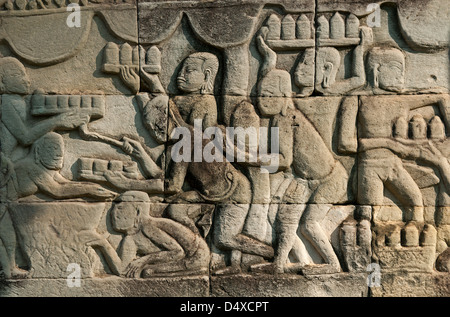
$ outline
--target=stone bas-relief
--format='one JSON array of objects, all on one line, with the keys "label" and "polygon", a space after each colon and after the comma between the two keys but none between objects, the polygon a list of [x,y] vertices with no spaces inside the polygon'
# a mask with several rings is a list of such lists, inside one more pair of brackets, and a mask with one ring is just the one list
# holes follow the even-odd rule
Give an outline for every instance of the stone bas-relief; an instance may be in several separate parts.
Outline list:
[{"label": "stone bas-relief", "polygon": [[[221,1],[180,3],[164,2],[80,2],[82,26],[74,45],[63,41],[56,50],[46,35],[29,43],[31,53],[10,29],[19,19],[36,26],[43,15],[60,22],[68,2],[17,1],[2,2],[0,13],[4,41],[0,48],[1,133],[0,138],[0,264],[5,285],[1,295],[43,295],[33,288],[44,280],[65,281],[79,267],[79,277],[89,288],[71,294],[88,295],[96,291],[105,296],[132,296],[130,290],[153,296],[260,296],[261,285],[265,285],[264,296],[385,296],[406,294],[396,288],[403,280],[411,295],[423,295],[423,289],[410,289],[411,277],[427,287],[427,294],[446,295],[450,258],[450,99],[448,81],[448,48],[437,33],[435,45],[406,17],[412,14],[403,1],[380,5],[380,25],[375,27],[365,0],[355,4],[284,0],[246,1],[238,4]],[[48,294],[72,296],[59,285]],[[435,27],[427,14],[422,29]],[[431,9],[441,0],[428,0]],[[417,76],[420,62],[425,76]],[[117,285],[115,291],[101,285]]]}]

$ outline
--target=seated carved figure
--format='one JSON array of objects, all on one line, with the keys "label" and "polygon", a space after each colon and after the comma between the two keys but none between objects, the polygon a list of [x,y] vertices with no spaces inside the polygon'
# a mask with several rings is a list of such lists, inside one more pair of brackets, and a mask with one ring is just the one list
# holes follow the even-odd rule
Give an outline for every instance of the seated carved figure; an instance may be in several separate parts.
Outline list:
[{"label": "seated carved figure", "polygon": [[[190,162],[180,162],[176,164],[174,179],[170,179],[171,186],[175,182],[181,187],[185,180],[186,174],[190,174],[190,183],[194,190],[184,192],[180,191],[168,200],[175,202],[179,201],[186,202],[206,202],[219,204],[216,211],[214,227],[214,241],[220,249],[232,252],[231,267],[222,273],[240,271],[240,257],[235,254],[239,252],[261,256],[268,259],[273,258],[273,248],[266,244],[243,233],[242,229],[246,221],[249,211],[249,203],[251,202],[252,192],[249,180],[241,172],[225,159],[224,153],[222,159],[215,162],[195,162],[192,158]],[[184,122],[176,107],[172,104],[170,108],[171,119],[175,125],[189,129],[194,136],[194,127],[190,126]],[[173,215],[182,221],[187,219],[181,215]],[[203,139],[202,149],[210,140]],[[192,137],[191,142],[195,142]],[[193,156],[194,152],[189,154]]]},{"label": "seated carved figure", "polygon": [[[86,243],[89,245],[100,250],[105,257],[113,273],[120,276],[139,278],[160,274],[181,273],[202,273],[207,272],[209,263],[209,248],[203,239],[188,228],[170,219],[149,216],[150,206],[148,194],[141,192],[129,191],[122,194],[117,198],[111,213],[113,229],[124,234],[118,253],[109,242],[98,234],[94,234],[93,241]],[[155,252],[155,246],[161,250]]]},{"label": "seated carved figure", "polygon": [[[136,96],[142,112],[144,125],[155,139],[160,142],[166,141],[167,127],[165,123],[168,104],[175,104],[183,122],[193,126],[195,120],[201,120],[203,129],[217,125],[217,107],[214,95],[214,82],[218,71],[219,63],[215,55],[204,52],[198,52],[190,55],[185,59],[177,77],[177,86],[184,94],[169,100],[165,93],[157,74],[149,73],[142,67],[140,74],[144,85],[150,89],[154,97],[150,98],[145,92]],[[138,159],[148,177],[158,178],[162,176],[162,170],[158,168],[139,142],[128,139],[124,142],[123,150]],[[110,173],[105,177],[115,186],[121,189],[140,190],[151,193],[159,191],[159,180],[136,181],[127,179],[119,174],[114,175]],[[174,163],[171,174],[175,177],[167,191],[172,192],[180,191],[184,181],[184,164]],[[128,75],[122,77],[125,82],[130,81],[136,76],[134,70],[127,68]],[[155,113],[162,112],[161,118]]]},{"label": "seated carved figure", "polygon": [[217,57],[212,54],[204,52],[200,52],[189,55],[185,60],[177,78],[177,83],[178,87],[185,95],[176,96],[173,100],[177,106],[184,121],[192,125],[195,119],[201,119],[203,124],[203,129],[217,125],[217,107],[214,95],[214,82],[218,71],[219,63]]},{"label": "seated carved figure", "polygon": [[102,200],[113,198],[116,194],[105,189],[101,186],[93,183],[69,181],[59,173],[63,166],[64,142],[62,136],[54,132],[50,132],[38,139],[32,146],[29,155],[14,164],[15,171],[15,175],[17,179],[17,186],[14,193],[9,193],[10,198],[19,198],[41,193],[45,194],[57,199],[61,199],[83,197],[89,197]]},{"label": "seated carved figure", "polygon": [[[217,208],[217,215],[215,222],[215,242],[220,249],[232,252],[236,251],[270,258],[274,256],[272,247],[248,236],[242,232],[249,210],[252,194],[249,180],[235,167],[230,162],[226,161],[223,153],[219,153],[223,159],[219,162],[197,162],[193,159],[189,161],[171,162],[169,179],[167,181],[166,194],[175,194],[166,199],[170,202],[205,202],[222,204]],[[188,129],[191,136],[194,135],[194,120],[201,120],[202,124],[199,129],[203,130],[209,127],[217,127],[217,107],[214,95],[214,81],[219,67],[217,57],[209,53],[201,52],[189,55],[184,61],[177,78],[178,87],[184,94],[170,100],[161,89],[162,86],[157,75],[141,71],[143,82],[149,87],[160,87],[151,93],[156,95],[153,99],[149,100],[148,96],[138,95],[144,117],[144,123],[148,129],[158,125],[153,123],[155,119],[151,110],[155,103],[168,103],[169,120],[168,134],[170,135],[175,128],[180,127]],[[169,213],[172,218],[192,228],[196,227],[191,218],[180,208],[173,208],[169,207]],[[240,258],[232,256],[232,270],[240,270]],[[194,190],[183,192],[182,188],[189,173],[190,183]],[[203,139],[202,149],[210,140]],[[193,151],[189,156],[194,155]]]}]

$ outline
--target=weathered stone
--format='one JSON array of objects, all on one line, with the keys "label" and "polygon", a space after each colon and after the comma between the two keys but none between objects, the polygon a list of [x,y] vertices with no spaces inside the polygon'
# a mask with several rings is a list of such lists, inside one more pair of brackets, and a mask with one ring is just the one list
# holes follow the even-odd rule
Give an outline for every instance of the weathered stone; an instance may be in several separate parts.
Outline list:
[{"label": "weathered stone", "polygon": [[448,297],[449,291],[449,281],[450,275],[447,273],[423,273],[401,272],[394,273],[385,273],[381,275],[381,280],[380,287],[371,287],[370,292],[371,296],[376,297]]},{"label": "weathered stone", "polygon": [[[363,0],[349,1],[319,0],[317,4],[317,13],[328,21],[337,12],[349,12],[358,18],[362,27],[368,26],[372,28],[373,34],[373,40],[365,48],[377,55],[379,49],[385,50],[386,48],[398,50],[398,58],[386,53],[379,53],[385,56],[380,61],[385,59],[384,63],[388,63],[388,59],[401,59],[400,52],[408,62],[403,64],[406,70],[404,75],[404,92],[411,93],[420,91],[449,92],[448,69],[444,70],[439,66],[448,62],[448,40],[449,25],[445,22],[449,16],[449,11],[441,0],[426,0],[413,3],[409,0],[397,0],[395,6],[391,6],[385,1],[375,1]],[[345,42],[341,38],[328,46],[337,46],[341,54],[348,54],[348,47],[359,43]],[[366,61],[367,73],[367,83],[371,83],[370,61]],[[347,79],[352,78],[351,73],[347,70],[337,74]],[[369,87],[358,90],[365,94]],[[357,69],[353,63],[353,72]],[[339,48],[339,46],[347,46],[347,48]]]},{"label": "weathered stone", "polygon": [[368,296],[368,290],[366,282],[367,273],[355,274],[343,273],[345,274],[331,274],[310,276],[308,277],[291,275],[274,277],[269,275],[236,275],[224,277],[212,277],[211,282],[211,296],[222,297],[364,297]]},{"label": "weathered stone", "polygon": [[[102,57],[101,50],[109,41],[116,39],[122,43],[126,42],[137,43],[137,23],[136,6],[129,4],[115,6],[105,5],[101,6],[92,3],[86,10],[72,12],[80,14],[75,19],[68,15],[73,11],[65,7],[49,9],[52,13],[48,14],[45,9],[35,10],[12,10],[8,12],[0,12],[2,23],[2,38],[7,43],[0,46],[0,50],[3,55],[20,57],[26,67],[30,80],[30,92],[40,89],[48,93],[67,94],[87,93],[122,94],[130,94],[130,90],[116,77],[112,77],[101,72]],[[66,21],[74,21],[79,24],[72,25]]]},{"label": "weathered stone", "polygon": [[0,266],[3,275],[0,293],[5,296],[262,296],[448,296],[450,233],[450,149],[447,137],[450,132],[450,110],[448,54],[448,11],[443,0],[350,1],[238,0],[191,1],[5,0],[0,5],[0,223]]},{"label": "weathered stone", "polygon": [[126,279],[114,277],[109,277],[82,279],[80,283],[80,287],[69,285],[67,279],[42,279],[14,280],[2,281],[0,288],[0,293],[2,297],[205,297],[209,296],[209,280],[208,276],[199,276],[171,277],[144,279]]}]

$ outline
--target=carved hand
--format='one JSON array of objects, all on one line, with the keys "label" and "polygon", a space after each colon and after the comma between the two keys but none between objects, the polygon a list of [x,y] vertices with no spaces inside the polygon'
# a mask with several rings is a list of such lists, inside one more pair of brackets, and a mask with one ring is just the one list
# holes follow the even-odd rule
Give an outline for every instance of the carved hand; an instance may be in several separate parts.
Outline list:
[{"label": "carved hand", "polygon": [[122,148],[124,152],[135,157],[140,160],[145,158],[149,155],[147,153],[142,146],[141,143],[135,140],[129,138],[123,137],[124,142]]},{"label": "carved hand", "polygon": [[139,278],[144,267],[147,261],[146,257],[143,257],[132,261],[127,267],[125,270],[125,276],[129,278]]},{"label": "carved hand", "polygon": [[90,118],[88,114],[75,112],[67,112],[69,113],[64,113],[57,116],[56,119],[58,123],[58,127],[60,128],[67,129],[73,129],[78,127],[84,124],[88,123]]},{"label": "carved hand", "polygon": [[435,165],[435,166],[439,166],[440,163],[442,159],[446,159],[445,158],[441,152],[436,148],[432,142],[433,141],[428,141],[428,142],[421,144],[418,146],[420,153],[420,158],[426,161]]},{"label": "carved hand", "polygon": [[140,69],[143,82],[147,85],[150,92],[156,94],[165,94],[165,91],[162,85],[159,77],[158,74],[152,74],[145,71],[143,67]]},{"label": "carved hand", "polygon": [[128,180],[122,173],[118,172],[109,171],[105,171],[104,174],[104,176],[107,180],[109,182],[115,186],[119,188],[122,188],[125,182],[129,181]]},{"label": "carved hand", "polygon": [[140,85],[140,78],[138,74],[131,68],[129,66],[125,65],[120,68],[120,76],[123,82],[131,89],[133,93],[137,93],[139,91]]},{"label": "carved hand", "polygon": [[96,184],[92,184],[94,185],[88,186],[88,192],[92,194],[95,197],[103,198],[107,199],[111,199],[115,197],[116,195],[117,194],[113,192],[102,187],[102,186]]}]

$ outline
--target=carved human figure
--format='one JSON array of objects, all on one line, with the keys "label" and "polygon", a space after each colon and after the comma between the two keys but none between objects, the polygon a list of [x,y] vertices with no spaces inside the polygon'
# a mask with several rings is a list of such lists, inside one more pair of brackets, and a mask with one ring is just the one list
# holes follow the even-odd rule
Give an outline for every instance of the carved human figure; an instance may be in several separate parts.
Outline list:
[{"label": "carved human figure", "polygon": [[[124,235],[118,253],[105,238],[96,233],[91,237],[92,241],[87,244],[101,251],[114,274],[131,278],[150,277],[157,274],[164,275],[175,273],[205,273],[208,269],[210,255],[208,246],[203,239],[188,228],[170,219],[153,217],[149,215],[150,207],[150,200],[147,193],[133,191],[129,191],[120,195],[116,200],[111,213],[111,217],[113,228]],[[156,245],[161,251],[153,251]]]},{"label": "carved human figure", "polygon": [[316,60],[316,66],[315,89],[322,94],[346,94],[364,86],[366,82],[366,76],[364,64],[364,54],[368,46],[372,41],[372,36],[371,29],[366,27],[361,27],[360,30],[361,43],[353,50],[352,71],[352,75],[350,78],[337,81],[336,78],[338,71],[341,65],[341,56],[338,50],[332,47],[319,47],[318,50]]},{"label": "carved human figure", "polygon": [[[184,60],[177,77],[177,87],[184,94],[173,97],[173,101],[177,106],[184,121],[193,126],[195,118],[202,120],[203,129],[217,125],[217,106],[214,94],[214,84],[219,67],[219,62],[217,57],[213,54],[205,52],[198,52],[190,55]],[[148,73],[142,66],[140,74],[144,87],[147,87],[154,96],[150,99],[147,93],[137,95],[138,100],[141,104],[144,116],[144,121],[148,121],[146,126],[151,126],[150,122],[154,121],[150,113],[145,111],[148,106],[156,102],[163,103],[167,108],[168,99],[157,73]],[[131,68],[129,72],[134,72]]]},{"label": "carved human figure", "polygon": [[17,183],[14,193],[9,193],[9,198],[19,198],[41,193],[46,194],[57,199],[61,199],[81,197],[89,197],[103,200],[115,197],[115,193],[105,189],[100,185],[92,183],[71,181],[62,176],[59,171],[63,168],[64,142],[62,136],[54,132],[49,132],[34,142],[28,155],[24,158],[14,163],[14,170]]},{"label": "carved human figure", "polygon": [[0,264],[5,278],[25,278],[28,276],[28,272],[17,267],[16,262],[16,254],[17,242],[16,235],[10,214],[7,207],[7,203],[8,198],[7,196],[8,190],[13,187],[14,180],[14,167],[11,161],[7,159],[5,155],[0,152],[0,201],[3,203],[0,203]]},{"label": "carved human figure", "polygon": [[[235,254],[242,252],[262,256],[266,258],[273,258],[273,249],[268,245],[241,233],[249,210],[249,204],[252,198],[251,188],[248,179],[223,157],[222,162],[197,162],[193,159],[189,162],[184,161],[172,163],[170,170],[170,177],[167,181],[166,193],[175,195],[167,199],[171,202],[209,202],[222,204],[217,209],[217,215],[215,225],[215,240],[218,247]],[[217,106],[213,95],[214,89],[214,82],[218,69],[218,60],[213,54],[201,52],[192,54],[184,61],[177,78],[178,88],[186,94],[169,99],[163,90],[157,74],[148,73],[142,68],[141,75],[145,86],[156,90],[151,92],[154,96],[151,100],[147,94],[137,95],[144,117],[144,123],[148,129],[156,127],[154,115],[149,109],[154,109],[155,103],[168,104],[169,114],[169,125],[168,134],[170,135],[174,128],[179,127],[187,128],[194,136],[194,120],[202,120],[201,130],[217,126]],[[171,217],[194,228],[193,220],[189,220],[189,215],[183,213],[183,208],[169,208]],[[232,263],[229,271],[240,271],[240,256],[232,256]],[[190,183],[194,190],[183,192],[182,187],[188,172],[191,177]],[[203,140],[202,149],[206,144],[210,140]]]},{"label": "carved human figure", "polygon": [[[12,57],[1,57],[0,62],[0,92],[2,96],[2,103],[0,109],[0,118],[2,125],[0,133],[1,155],[1,162],[2,168],[0,186],[0,195],[3,202],[15,197],[14,189],[18,183],[10,156],[19,145],[23,148],[30,145],[36,140],[48,132],[59,129],[72,129],[88,121],[90,117],[74,113],[67,113],[35,122],[30,119],[30,112],[24,98],[30,91],[30,82],[24,66],[16,59]],[[28,276],[28,272],[22,270],[17,267],[15,261],[17,243],[15,231],[6,204],[2,204],[0,214],[0,238],[1,242],[0,253],[0,259],[5,277],[23,278]]]},{"label": "carved human figure", "polygon": [[300,96],[308,96],[312,94],[314,90],[315,80],[315,61],[316,53],[314,48],[307,48],[302,55],[294,73],[294,82],[296,86],[300,88]]},{"label": "carved human figure", "polygon": [[400,97],[388,96],[366,97],[362,99],[359,118],[359,161],[358,174],[359,184],[364,184],[358,191],[358,203],[376,206],[381,206],[384,202],[384,190],[391,192],[402,204],[404,208],[404,221],[409,222],[423,223],[423,216],[424,206],[422,194],[419,187],[412,177],[404,167],[401,159],[412,159],[438,168],[443,182],[448,189],[450,175],[448,161],[431,140],[423,139],[412,140],[401,137],[392,138],[393,124],[399,117],[408,118],[411,110],[422,108],[436,103],[448,125],[448,109],[450,102],[448,95],[429,95],[427,96],[404,96]]},{"label": "carved human figure", "polygon": [[[177,77],[177,82],[178,88],[185,94],[175,97],[170,101],[163,88],[157,73],[149,73],[142,67],[140,72],[143,84],[149,89],[152,94],[152,98],[146,93],[140,93],[137,97],[143,116],[144,124],[152,135],[160,142],[164,142],[167,131],[167,126],[163,124],[160,126],[157,122],[155,107],[159,109],[161,114],[161,120],[166,121],[166,111],[160,109],[167,109],[169,102],[174,103],[177,107],[182,120],[189,125],[193,125],[195,120],[201,120],[203,129],[208,127],[217,126],[217,106],[214,95],[214,82],[218,71],[219,65],[217,57],[210,53],[200,52],[189,55],[184,61]],[[168,192],[177,192],[181,190],[187,171],[187,164],[181,163],[173,163],[171,167],[171,180],[167,189]],[[144,151],[138,142],[134,142],[129,140],[126,144],[126,150],[137,158],[148,158],[145,160],[141,159],[142,162],[151,162],[145,165],[153,165]],[[118,174],[114,179],[112,175],[107,175],[111,182],[118,184],[125,181]],[[134,187],[129,189],[139,190],[143,188]],[[124,76],[131,80],[134,76]],[[126,71],[133,73],[132,68]],[[160,173],[151,173],[159,175]]]},{"label": "carved human figure", "polygon": [[9,157],[18,145],[25,146],[29,146],[36,140],[47,133],[56,130],[68,130],[73,129],[89,121],[89,115],[73,112],[69,112],[58,115],[42,120],[36,121],[31,119],[29,108],[24,100],[24,96],[28,94],[30,89],[30,83],[24,67],[17,59],[10,57],[4,57],[0,59],[0,93],[2,93],[2,106],[1,115],[3,126],[7,129],[3,129],[2,144],[2,152]]},{"label": "carved human figure", "polygon": [[[412,135],[415,140],[407,140],[408,133],[401,132],[400,123],[408,119],[410,111],[436,104],[440,113],[440,117],[448,129],[450,117],[448,112],[450,102],[448,95],[439,95],[427,96],[408,96],[396,97],[392,96],[364,97],[361,102],[359,120],[359,182],[365,186],[358,191],[358,198],[360,203],[378,206],[382,204],[384,199],[383,189],[387,189],[401,202],[404,208],[404,220],[423,223],[423,199],[420,189],[414,180],[404,167],[401,158],[412,159],[438,168],[444,184],[447,188],[449,174],[447,164],[439,148],[439,142],[435,143],[431,140],[426,140],[426,136]],[[369,52],[367,60],[369,82],[374,94],[398,93],[405,91],[405,56],[402,51],[394,47],[376,47]],[[396,138],[392,139],[393,125],[396,130],[395,134]],[[442,134],[445,138],[445,128]]]},{"label": "carved human figure", "polygon": [[[223,271],[215,273],[225,274],[240,271],[241,260],[240,253],[245,253],[260,256],[269,259],[273,257],[273,248],[257,239],[251,237],[242,231],[248,215],[252,196],[251,186],[249,180],[225,158],[222,152],[222,159],[212,162],[201,161],[197,162],[193,159],[194,153],[192,155],[190,162],[183,161],[176,164],[184,168],[184,172],[175,176],[179,182],[183,185],[186,174],[190,174],[189,183],[194,189],[193,191],[181,192],[169,198],[169,201],[194,202],[206,202],[218,204],[214,222],[214,241],[217,247],[231,253],[231,265]],[[172,102],[169,106],[170,120],[174,121],[174,126],[183,127],[189,129],[192,137],[194,133],[194,128],[183,121],[177,107]],[[211,141],[203,138],[202,149]],[[191,138],[192,143],[195,139]]]},{"label": "carved human figure", "polygon": [[[279,127],[279,170],[294,175],[299,179],[307,181],[311,193],[306,201],[308,204],[304,212],[295,208],[279,208],[278,217],[281,223],[277,233],[277,247],[275,259],[275,266],[276,272],[283,273],[285,269],[289,253],[297,240],[297,232],[299,221],[302,234],[310,241],[327,264],[299,268],[305,272],[338,272],[340,268],[339,261],[321,225],[322,221],[333,204],[344,202],[348,180],[348,175],[342,164],[336,160],[316,129],[300,110],[295,108],[292,101],[291,78],[289,73],[283,70],[275,69],[276,61],[266,61],[277,57],[272,50],[267,46],[261,33],[256,39],[265,60],[264,65],[269,65],[269,69],[262,68],[262,73],[266,74],[258,84],[259,93],[258,100],[258,108],[263,116],[272,118],[271,127]],[[285,193],[285,199],[289,200],[289,196],[304,196],[304,193],[296,193],[296,179],[294,178]]]},{"label": "carved human figure", "polygon": [[105,171],[104,176],[109,183],[120,190],[131,190],[142,191],[153,194],[161,194],[164,190],[163,180],[161,179],[163,176],[163,171],[155,162],[147,152],[139,141],[131,139],[127,137],[123,137],[121,142],[117,140],[95,133],[83,131],[84,139],[91,140],[101,141],[118,145],[127,154],[135,158],[140,163],[145,179],[134,179],[126,177],[122,172]]},{"label": "carved human figure", "polygon": [[214,95],[214,84],[219,66],[219,62],[217,58],[214,54],[203,52],[190,54],[184,61],[177,78],[177,82],[178,88],[185,94],[174,98],[174,102],[177,106],[184,121],[192,126],[195,119],[202,119],[203,129],[217,125],[217,107]]},{"label": "carved human figure", "polygon": [[[244,150],[242,154],[238,152],[246,158],[241,163],[239,159],[237,163],[244,171],[250,182],[252,191],[251,203],[244,227],[242,232],[247,235],[260,241],[264,241],[266,237],[266,226],[270,200],[271,200],[270,185],[270,176],[269,171],[264,169],[267,164],[261,156],[263,141],[267,144],[267,140],[259,135],[261,127],[260,118],[256,112],[254,107],[249,101],[242,101],[236,107],[230,119],[230,126],[236,129],[244,129],[244,131],[249,131],[248,136],[248,140],[244,141],[238,137],[236,147],[240,151]],[[227,142],[236,142],[230,138]],[[257,262],[254,258],[251,262]]]},{"label": "carved human figure", "polygon": [[[194,126],[194,120],[201,120],[203,130],[209,127],[217,126],[217,107],[214,95],[214,83],[219,65],[217,57],[212,54],[204,52],[192,54],[184,60],[183,65],[177,77],[177,84],[179,89],[186,94],[174,97],[172,101],[177,108],[181,118],[187,125]],[[187,170],[187,164],[182,163],[172,163],[170,174],[172,181],[167,189],[169,191],[179,191],[182,187]]]},{"label": "carved human figure", "polygon": [[387,92],[393,92],[397,93],[404,90],[405,78],[405,54],[400,50],[393,47],[386,48],[376,47],[371,49],[367,57],[368,77],[368,81],[372,89],[375,94],[384,94]]}]

